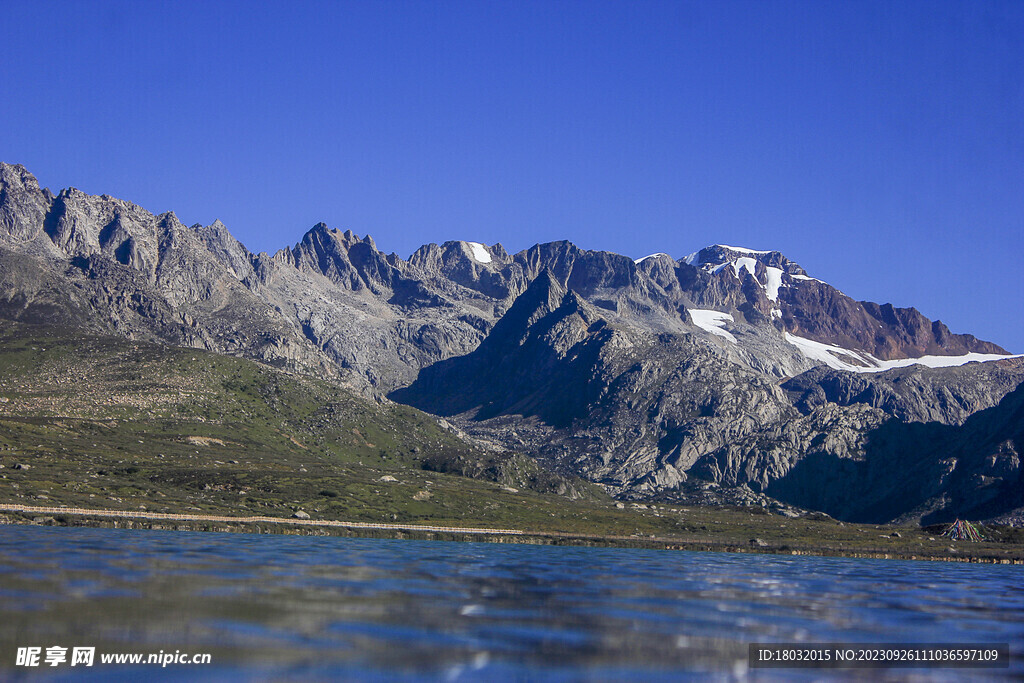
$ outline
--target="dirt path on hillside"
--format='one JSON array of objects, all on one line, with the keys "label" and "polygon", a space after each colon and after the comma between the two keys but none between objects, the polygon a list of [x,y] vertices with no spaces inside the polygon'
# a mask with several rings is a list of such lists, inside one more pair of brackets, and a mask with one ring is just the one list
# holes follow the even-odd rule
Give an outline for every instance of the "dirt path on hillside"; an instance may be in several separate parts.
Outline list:
[{"label": "dirt path on hillside", "polygon": [[80,515],[137,519],[232,523],[262,523],[367,529],[382,529],[387,530],[499,535],[524,535],[521,530],[445,526],[355,522],[257,516],[227,516],[192,514],[180,514],[143,511],[127,511],[62,507],[50,507],[0,504],[0,512],[14,512],[31,514],[66,515]]}]

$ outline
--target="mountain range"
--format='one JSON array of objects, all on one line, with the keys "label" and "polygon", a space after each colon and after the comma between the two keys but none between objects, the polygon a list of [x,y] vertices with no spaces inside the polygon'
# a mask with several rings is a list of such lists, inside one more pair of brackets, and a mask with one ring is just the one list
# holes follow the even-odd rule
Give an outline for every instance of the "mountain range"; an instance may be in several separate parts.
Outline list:
[{"label": "mountain range", "polygon": [[272,254],[249,252],[220,222],[186,227],[171,212],[155,215],[127,201],[66,189],[54,195],[22,166],[0,163],[0,319],[61,327],[254,359],[285,370],[326,378],[370,400],[402,402],[447,420],[476,446],[528,455],[553,472],[584,477],[620,499],[806,508],[854,521],[943,521],[957,516],[1019,522],[1024,499],[1019,451],[1024,442],[1024,360],[968,334],[957,334],[914,309],[854,300],[777,252],[713,245],[679,259],[660,253],[639,259],[555,241],[510,254],[501,246],[462,241],[423,245],[407,259],[380,251],[372,239],[317,223],[294,245]]}]

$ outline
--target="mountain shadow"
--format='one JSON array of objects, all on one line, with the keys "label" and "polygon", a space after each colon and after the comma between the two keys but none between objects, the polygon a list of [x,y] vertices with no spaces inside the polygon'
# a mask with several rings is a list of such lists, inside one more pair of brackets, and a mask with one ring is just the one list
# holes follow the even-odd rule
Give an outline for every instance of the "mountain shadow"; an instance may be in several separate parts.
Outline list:
[{"label": "mountain shadow", "polygon": [[811,453],[799,461],[786,475],[770,484],[764,492],[782,501],[825,512],[834,517],[851,522],[882,523],[900,519],[919,519],[924,524],[949,522],[958,517],[974,519],[991,518],[1024,507],[1024,479],[1019,451],[1024,444],[1024,384],[1005,396],[998,405],[975,413],[960,427],[938,423],[904,423],[892,418],[868,434],[862,459],[841,458],[829,453]]}]

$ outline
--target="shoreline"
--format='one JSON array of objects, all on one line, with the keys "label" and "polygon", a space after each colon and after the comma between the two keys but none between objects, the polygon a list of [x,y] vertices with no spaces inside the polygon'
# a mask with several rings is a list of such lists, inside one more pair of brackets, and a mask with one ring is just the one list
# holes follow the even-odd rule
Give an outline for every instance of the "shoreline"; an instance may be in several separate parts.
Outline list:
[{"label": "shoreline", "polygon": [[150,512],[0,504],[0,524],[123,529],[324,536],[472,542],[511,543],[540,545],[606,547],[797,556],[810,556],[1019,565],[1024,565],[1024,553],[1018,551],[1014,557],[998,557],[990,553],[966,554],[970,548],[945,554],[917,553],[896,549],[858,550],[830,546],[748,545],[729,541],[667,537],[613,536],[473,527],[355,522],[257,516],[241,517]]}]

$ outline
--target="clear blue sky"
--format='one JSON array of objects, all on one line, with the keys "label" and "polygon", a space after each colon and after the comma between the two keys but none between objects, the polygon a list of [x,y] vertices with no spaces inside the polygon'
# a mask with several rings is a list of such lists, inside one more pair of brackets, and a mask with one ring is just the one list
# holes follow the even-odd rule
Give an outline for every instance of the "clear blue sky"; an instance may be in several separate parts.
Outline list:
[{"label": "clear blue sky", "polygon": [[503,243],[511,252],[557,238],[638,257],[660,250],[679,257],[713,242],[779,250],[856,298],[917,307],[926,315],[1020,352],[1024,346],[1024,2],[641,2],[214,2],[0,2],[0,160],[24,164],[52,189],[70,186],[129,199],[156,213],[173,209],[185,224],[222,220],[250,249],[270,251],[293,244],[317,221],[375,236],[379,247],[406,257],[421,243],[460,239]]}]

